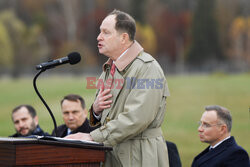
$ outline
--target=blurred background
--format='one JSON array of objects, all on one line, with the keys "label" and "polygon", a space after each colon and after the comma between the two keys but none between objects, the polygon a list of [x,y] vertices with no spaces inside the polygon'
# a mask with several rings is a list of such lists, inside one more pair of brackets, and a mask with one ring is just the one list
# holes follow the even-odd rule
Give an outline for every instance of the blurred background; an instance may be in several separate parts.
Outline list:
[{"label": "blurred background", "polygon": [[161,64],[165,72],[172,73],[203,72],[217,71],[238,72],[248,71],[250,66],[250,2],[247,0],[211,0],[207,1],[197,0],[118,0],[114,1],[110,0],[45,0],[41,1],[25,0],[9,0],[0,2],[0,76],[9,75],[15,77],[33,72],[34,65],[47,60],[66,56],[70,51],[79,51],[83,57],[81,64],[73,69],[81,72],[95,72],[107,58],[98,55],[96,38],[99,32],[99,27],[104,17],[115,8],[128,12],[137,20],[137,34],[136,39],[142,44],[146,51],[153,55]]},{"label": "blurred background", "polygon": [[158,60],[167,76],[171,95],[168,100],[166,117],[163,125],[164,137],[168,140],[175,142],[179,149],[183,166],[190,166],[193,158],[208,145],[200,143],[197,133],[197,125],[205,105],[212,104],[218,104],[231,109],[234,121],[232,133],[240,145],[250,152],[249,134],[250,119],[250,0],[244,0],[115,0],[45,0],[41,1],[27,0],[6,0],[0,2],[0,136],[7,136],[15,132],[11,120],[10,113],[15,106],[25,103],[33,105],[38,111],[41,126],[50,133],[53,128],[53,123],[46,110],[34,92],[32,85],[32,80],[36,72],[35,65],[51,60],[67,56],[69,52],[78,51],[82,56],[82,60],[79,64],[72,66],[66,65],[51,70],[39,78],[38,87],[54,113],[58,124],[62,123],[59,100],[68,93],[76,93],[82,95],[86,100],[88,108],[92,103],[96,91],[86,89],[86,77],[98,76],[101,71],[101,65],[108,59],[98,54],[96,38],[99,32],[99,26],[106,15],[114,9],[119,9],[132,15],[137,22],[137,30],[136,39],[143,46],[145,50]]}]

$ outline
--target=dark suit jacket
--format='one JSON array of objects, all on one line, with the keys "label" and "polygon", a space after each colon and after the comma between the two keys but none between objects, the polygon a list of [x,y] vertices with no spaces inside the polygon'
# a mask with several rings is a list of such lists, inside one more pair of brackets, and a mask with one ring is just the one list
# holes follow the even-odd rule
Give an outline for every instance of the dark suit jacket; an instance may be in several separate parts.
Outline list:
[{"label": "dark suit jacket", "polygon": [[[89,133],[93,130],[99,127],[92,127],[89,125],[89,121],[87,118],[84,123],[79,127],[75,130],[70,133],[72,134],[80,132],[85,133]],[[67,132],[68,128],[64,123],[62,126],[61,124],[58,128],[57,126],[57,137],[63,137],[67,136]],[[53,129],[52,136],[55,136],[55,133]]]},{"label": "dark suit jacket", "polygon": [[192,167],[249,167],[249,158],[248,154],[242,147],[238,146],[234,138],[235,137],[230,137],[230,138],[224,141],[214,149],[209,151],[209,147],[208,147],[202,152],[197,156],[193,159]]},{"label": "dark suit jacket", "polygon": [[169,166],[172,167],[179,167],[183,166],[181,164],[181,162],[178,150],[176,145],[175,144],[175,143],[168,141],[166,141],[167,146],[168,150],[169,162]]}]

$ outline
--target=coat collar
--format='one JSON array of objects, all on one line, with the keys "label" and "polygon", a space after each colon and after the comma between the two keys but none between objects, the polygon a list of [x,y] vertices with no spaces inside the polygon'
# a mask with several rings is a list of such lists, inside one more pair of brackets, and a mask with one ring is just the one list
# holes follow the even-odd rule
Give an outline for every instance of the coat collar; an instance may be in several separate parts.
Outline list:
[{"label": "coat collar", "polygon": [[228,147],[232,145],[235,145],[236,143],[236,142],[233,136],[230,137],[230,138],[224,141],[218,146],[212,150],[210,151],[209,152],[209,147],[208,147],[195,158],[195,159],[197,162],[198,166],[203,163],[217,155],[224,151]]},{"label": "coat collar", "polygon": [[[119,71],[123,71],[138,55],[142,50],[143,52],[143,49],[141,45],[136,41],[134,41],[134,42],[127,51],[121,58],[117,60],[115,64],[117,68]],[[107,67],[107,65],[110,66],[112,65],[113,60],[109,59],[108,60],[103,66],[103,71],[106,71]]]}]

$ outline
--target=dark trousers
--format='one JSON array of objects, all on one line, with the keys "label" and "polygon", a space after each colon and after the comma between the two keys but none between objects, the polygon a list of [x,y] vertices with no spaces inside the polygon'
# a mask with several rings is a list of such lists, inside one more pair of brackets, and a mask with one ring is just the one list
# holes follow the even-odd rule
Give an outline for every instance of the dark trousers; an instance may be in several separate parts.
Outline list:
[{"label": "dark trousers", "polygon": [[183,166],[181,164],[181,162],[178,150],[176,145],[175,144],[175,143],[168,141],[166,141],[166,144],[168,149],[169,163],[170,167],[179,167]]}]

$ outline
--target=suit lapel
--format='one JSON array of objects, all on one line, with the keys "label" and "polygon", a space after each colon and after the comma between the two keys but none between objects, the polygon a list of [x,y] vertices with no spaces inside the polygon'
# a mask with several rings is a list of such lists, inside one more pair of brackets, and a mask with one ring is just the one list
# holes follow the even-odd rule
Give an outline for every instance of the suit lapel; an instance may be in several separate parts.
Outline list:
[{"label": "suit lapel", "polygon": [[210,151],[209,152],[209,147],[206,148],[201,154],[197,156],[197,160],[198,166],[204,163],[209,160],[210,160],[214,157],[221,153],[226,149],[227,149],[228,146],[233,144],[235,141],[233,137],[230,137],[230,138],[221,143],[221,144],[214,149]]},{"label": "suit lapel", "polygon": [[212,158],[219,154],[227,148],[224,147],[216,148],[210,151],[209,150],[209,146],[206,150],[206,151],[203,156],[202,155],[198,161],[198,166],[206,162],[207,161],[211,160]]},{"label": "suit lapel", "polygon": [[64,125],[62,129],[62,130],[59,131],[57,135],[60,137],[64,137],[67,136],[67,129],[68,129],[66,125]]}]

